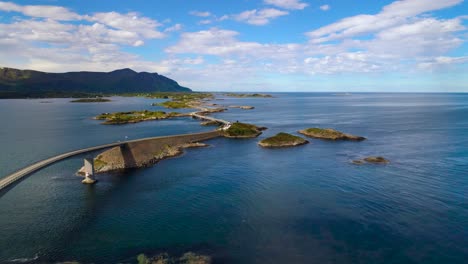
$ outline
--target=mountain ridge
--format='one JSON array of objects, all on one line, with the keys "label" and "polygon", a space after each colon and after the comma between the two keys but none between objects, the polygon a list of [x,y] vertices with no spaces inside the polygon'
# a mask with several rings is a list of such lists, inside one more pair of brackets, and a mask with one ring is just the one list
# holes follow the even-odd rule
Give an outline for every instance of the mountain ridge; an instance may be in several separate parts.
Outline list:
[{"label": "mountain ridge", "polygon": [[110,72],[101,72],[83,71],[59,73],[51,73],[32,70],[23,70],[6,67],[0,67],[0,98],[53,97],[82,97],[98,95],[120,94],[131,93],[176,92],[192,92],[189,88],[181,86],[175,81],[167,77],[157,73],[141,72],[137,72],[129,68],[118,69]]}]

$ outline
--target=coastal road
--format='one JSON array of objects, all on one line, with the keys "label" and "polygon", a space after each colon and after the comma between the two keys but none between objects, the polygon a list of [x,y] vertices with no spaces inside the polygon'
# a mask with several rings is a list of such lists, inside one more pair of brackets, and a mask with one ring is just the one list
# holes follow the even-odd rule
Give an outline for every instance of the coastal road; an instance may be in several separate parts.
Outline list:
[{"label": "coastal road", "polygon": [[[58,155],[38,162],[24,168],[1,179],[0,180],[0,193],[7,188],[7,187],[20,180],[23,179],[32,173],[54,163],[68,158],[74,156],[85,153],[114,147],[129,143],[155,139],[159,139],[175,137],[173,136],[166,136],[152,137],[133,140],[118,142],[91,147],[73,151]],[[211,133],[214,131],[210,131],[208,132],[194,133],[190,134],[180,135],[175,135],[178,136],[201,135]]]},{"label": "coastal road", "polygon": [[229,126],[231,123],[231,122],[224,120],[208,116],[200,114],[200,113],[207,112],[209,113],[210,109],[209,108],[201,107],[195,107],[202,111],[194,112],[190,113],[191,116],[202,120],[207,120],[221,123],[225,125],[225,126]]}]

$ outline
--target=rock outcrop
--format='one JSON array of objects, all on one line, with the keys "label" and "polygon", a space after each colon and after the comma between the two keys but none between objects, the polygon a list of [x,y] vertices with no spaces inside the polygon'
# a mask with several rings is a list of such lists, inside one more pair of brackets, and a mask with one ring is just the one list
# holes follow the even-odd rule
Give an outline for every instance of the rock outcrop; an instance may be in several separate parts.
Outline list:
[{"label": "rock outcrop", "polygon": [[309,128],[303,130],[297,131],[300,133],[309,137],[310,137],[329,140],[341,140],[360,141],[367,139],[364,137],[348,134],[329,128],[324,129],[320,128]]},{"label": "rock outcrop", "polygon": [[257,144],[261,146],[261,147],[270,148],[276,148],[291,147],[303,145],[309,143],[308,141],[300,137],[296,136],[286,133],[278,133],[277,135],[262,140]]},{"label": "rock outcrop", "polygon": [[357,165],[361,165],[366,163],[381,164],[386,164],[390,163],[390,161],[383,157],[379,156],[370,156],[360,160],[353,160],[352,163]]},{"label": "rock outcrop", "polygon": [[266,129],[266,127],[259,127],[251,124],[236,122],[232,123],[228,129],[223,131],[223,136],[229,138],[253,138],[257,137],[262,133],[261,131]]}]

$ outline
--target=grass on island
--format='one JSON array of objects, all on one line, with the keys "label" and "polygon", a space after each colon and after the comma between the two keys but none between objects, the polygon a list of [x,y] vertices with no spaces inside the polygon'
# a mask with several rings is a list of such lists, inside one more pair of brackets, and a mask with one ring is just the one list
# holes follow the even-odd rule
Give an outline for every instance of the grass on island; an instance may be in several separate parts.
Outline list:
[{"label": "grass on island", "polygon": [[138,254],[137,259],[138,264],[209,264],[213,262],[210,256],[203,255],[199,255],[195,253],[191,252],[187,252],[179,257],[175,256],[171,256],[167,253],[162,253],[153,257],[149,257],[144,254]]},{"label": "grass on island", "polygon": [[154,103],[151,105],[156,106],[161,106],[172,109],[193,108],[192,107],[189,101],[165,101],[167,102],[159,103]]},{"label": "grass on island", "polygon": [[188,108],[192,108],[202,100],[207,99],[212,99],[213,95],[210,93],[154,93],[150,94],[146,94],[145,97],[151,98],[170,99],[172,100],[161,103],[153,103],[152,106],[162,106],[168,108],[175,109]]},{"label": "grass on island", "polygon": [[245,98],[271,98],[274,96],[267,94],[263,94],[255,93],[251,94],[241,93],[227,93],[223,95],[230,97]]},{"label": "grass on island", "polygon": [[260,145],[265,146],[277,147],[284,146],[290,146],[304,144],[308,143],[308,141],[300,137],[289,134],[287,133],[281,132],[275,135],[275,136],[264,139],[260,141]]},{"label": "grass on island", "polygon": [[78,99],[70,101],[70,102],[75,103],[85,103],[102,102],[108,102],[112,101],[110,99],[102,98],[80,98],[82,99]]},{"label": "grass on island", "polygon": [[255,125],[237,122],[231,125],[230,128],[224,131],[224,135],[227,137],[240,137],[238,138],[247,137],[256,137],[261,134],[260,128]]},{"label": "grass on island", "polygon": [[134,123],[151,120],[157,120],[180,116],[178,112],[173,112],[167,113],[163,111],[151,111],[145,110],[143,111],[120,112],[112,113],[104,113],[99,115],[94,118],[100,120],[105,120],[104,124],[121,124]]},{"label": "grass on island", "polygon": [[312,128],[305,129],[305,133],[306,131],[307,133],[319,136],[327,137],[331,138],[340,137],[344,135],[343,133],[332,129],[313,128]]},{"label": "grass on island", "polygon": [[331,140],[346,140],[361,141],[366,139],[364,137],[343,133],[339,131],[329,128],[324,129],[320,128],[307,128],[309,129],[300,130],[299,133],[300,133],[307,136],[312,137]]},{"label": "grass on island", "polygon": [[134,97],[143,97],[157,99],[171,99],[175,101],[190,100],[196,100],[209,99],[214,98],[213,94],[209,93],[189,92],[155,92],[153,93],[127,93],[122,95],[122,94],[119,96]]}]

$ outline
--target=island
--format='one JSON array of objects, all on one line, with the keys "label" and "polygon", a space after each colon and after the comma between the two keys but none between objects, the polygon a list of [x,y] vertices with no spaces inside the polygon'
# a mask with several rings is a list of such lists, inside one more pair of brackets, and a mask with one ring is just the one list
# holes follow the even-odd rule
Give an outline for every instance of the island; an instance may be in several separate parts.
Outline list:
[{"label": "island", "polygon": [[138,264],[209,264],[213,262],[210,256],[203,255],[199,255],[192,252],[188,252],[179,257],[173,257],[166,253],[162,253],[158,255],[152,257],[148,257],[144,254],[137,255],[137,260]]},{"label": "island", "polygon": [[353,160],[352,163],[357,165],[361,165],[366,163],[381,164],[387,164],[391,162],[385,158],[381,156],[370,156],[360,160]]},{"label": "island", "polygon": [[80,98],[82,99],[78,99],[70,101],[72,103],[95,103],[108,102],[112,101],[110,99],[102,98]]},{"label": "island", "polygon": [[175,112],[169,112],[169,113],[162,111],[152,111],[145,110],[141,111],[120,112],[110,113],[103,113],[93,118],[99,120],[105,120],[102,124],[118,125],[123,124],[136,123],[146,121],[159,120],[171,118],[178,117],[188,116],[188,114],[183,114]]},{"label": "island", "polygon": [[341,140],[360,141],[367,139],[364,137],[348,134],[329,128],[324,129],[320,128],[310,128],[298,131],[299,133],[309,137],[328,140]]},{"label": "island", "polygon": [[258,136],[263,133],[261,131],[267,129],[264,127],[260,127],[250,124],[238,122],[236,122],[231,124],[229,128],[225,130],[223,130],[223,133],[224,137],[231,138],[253,138],[258,137]]},{"label": "island", "polygon": [[308,141],[300,137],[289,134],[287,133],[281,132],[275,135],[275,136],[264,139],[259,142],[258,145],[265,148],[274,148],[291,147],[303,145],[309,143]]},{"label": "island", "polygon": [[244,98],[272,98],[273,96],[268,94],[252,93],[225,93],[224,95],[229,97]]},{"label": "island", "polygon": [[255,108],[252,106],[241,106],[235,105],[231,105],[227,107],[232,108],[237,108],[245,110],[251,110]]},{"label": "island", "polygon": [[213,95],[210,93],[197,93],[193,92],[191,93],[161,93],[145,94],[144,96],[148,98],[153,98],[170,99],[172,100],[160,103],[153,103],[152,106],[162,106],[168,108],[174,109],[189,108],[195,108],[199,107],[203,104],[202,100],[212,99]]}]

